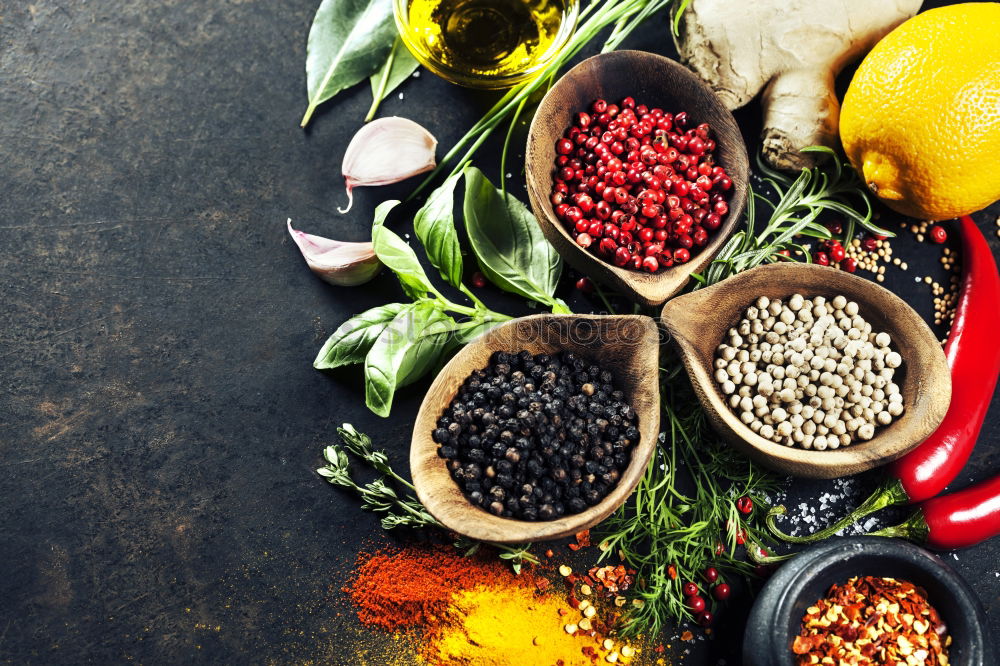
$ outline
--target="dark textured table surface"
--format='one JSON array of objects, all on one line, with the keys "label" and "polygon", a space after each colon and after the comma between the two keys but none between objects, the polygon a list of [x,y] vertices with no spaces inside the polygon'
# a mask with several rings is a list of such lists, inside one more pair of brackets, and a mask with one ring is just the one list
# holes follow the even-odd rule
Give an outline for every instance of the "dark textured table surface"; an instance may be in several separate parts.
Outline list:
[{"label": "dark textured table surface", "polygon": [[[348,315],[394,298],[397,287],[388,274],[354,291],[332,289],[309,274],[283,226],[289,216],[306,231],[353,240],[366,238],[373,204],[410,186],[360,192],[350,216],[335,213],[344,196],[338,171],[343,149],[370,104],[367,85],[358,86],[322,109],[309,132],[297,128],[304,106],[304,42],[317,0],[0,1],[0,235],[0,271],[4,304],[0,312],[0,663],[352,663],[348,646],[355,620],[338,590],[358,550],[383,538],[375,520],[351,498],[327,486],[313,471],[337,424],[347,421],[372,434],[403,465],[413,416],[426,382],[402,391],[391,419],[381,420],[364,409],[359,372],[352,370],[325,375],[310,368],[318,346]],[[384,104],[383,113],[405,115],[429,127],[446,146],[483,111],[491,96],[457,89],[425,73]],[[1000,541],[945,556],[975,587],[991,613],[990,630],[1000,633]],[[895,247],[912,265],[907,274],[891,269],[888,283],[927,315],[931,295],[913,276],[937,273],[936,249],[908,238]],[[976,454],[955,486],[1000,472],[996,400]],[[658,23],[633,36],[628,45],[669,54],[666,28]],[[996,248],[997,205],[977,217]],[[790,492],[811,499],[829,486],[798,481]],[[738,114],[749,138],[757,132],[758,108]],[[488,291],[487,300],[517,312],[528,312],[524,305]],[[732,647],[702,647],[710,664]],[[734,611],[725,620],[737,636],[740,619]],[[490,165],[497,152],[488,146],[479,164]]]}]

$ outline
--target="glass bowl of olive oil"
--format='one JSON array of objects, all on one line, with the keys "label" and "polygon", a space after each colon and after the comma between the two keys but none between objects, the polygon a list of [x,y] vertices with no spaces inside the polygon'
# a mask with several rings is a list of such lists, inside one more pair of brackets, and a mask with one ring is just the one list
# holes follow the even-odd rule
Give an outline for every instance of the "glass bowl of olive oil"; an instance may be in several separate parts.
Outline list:
[{"label": "glass bowl of olive oil", "polygon": [[446,80],[468,87],[494,89],[506,88],[537,75],[565,45],[575,29],[579,8],[579,0],[394,0],[395,19],[403,41],[419,62]]}]

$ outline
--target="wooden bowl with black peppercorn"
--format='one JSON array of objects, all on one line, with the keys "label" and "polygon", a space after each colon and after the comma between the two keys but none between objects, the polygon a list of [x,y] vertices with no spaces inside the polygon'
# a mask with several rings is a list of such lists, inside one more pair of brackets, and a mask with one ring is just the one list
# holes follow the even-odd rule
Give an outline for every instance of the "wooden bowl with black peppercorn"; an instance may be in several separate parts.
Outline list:
[{"label": "wooden bowl with black peppercorn", "polygon": [[[563,538],[594,526],[623,504],[641,479],[655,450],[659,429],[659,331],[652,318],[641,316],[535,315],[514,320],[494,328],[468,344],[442,369],[426,394],[415,423],[410,452],[411,473],[418,498],[431,514],[447,528],[457,533],[477,540],[500,543],[520,543]],[[519,353],[525,351],[533,355],[567,352],[610,372],[615,389],[620,390],[637,419],[638,441],[632,443],[629,459],[617,482],[599,502],[577,513],[568,513],[551,520],[520,520],[493,514],[470,501],[454,479],[434,437],[440,421],[473,371],[486,369],[495,352]]]},{"label": "wooden bowl with black peppercorn", "polygon": [[[747,199],[749,171],[749,161],[745,144],[734,118],[714,93],[684,66],[668,58],[647,52],[624,50],[597,55],[584,61],[562,76],[543,98],[531,124],[526,151],[526,177],[529,200],[543,233],[567,262],[577,270],[645,305],[659,305],[683,289],[692,274],[702,271],[736,228]],[[691,249],[689,261],[651,273],[618,267],[579,245],[556,214],[551,198],[556,156],[556,143],[573,123],[575,114],[590,108],[595,98],[617,101],[631,96],[639,103],[661,108],[670,113],[685,111],[690,119],[688,127],[708,122],[716,143],[713,153],[717,164],[724,168],[732,182],[728,200],[728,210],[717,229],[711,232],[705,246]]]}]

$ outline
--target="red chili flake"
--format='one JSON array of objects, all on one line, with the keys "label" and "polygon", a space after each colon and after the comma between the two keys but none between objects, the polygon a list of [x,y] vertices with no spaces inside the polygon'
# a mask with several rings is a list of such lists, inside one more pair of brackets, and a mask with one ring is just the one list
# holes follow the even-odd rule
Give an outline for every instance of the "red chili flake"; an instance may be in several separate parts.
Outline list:
[{"label": "red chili flake", "polygon": [[575,537],[580,547],[588,547],[591,545],[590,536],[590,529],[576,533]]},{"label": "red chili flake", "polygon": [[669,565],[667,570],[668,576],[671,580],[676,580],[677,576],[677,571],[675,565]]},{"label": "red chili flake", "polygon": [[580,545],[573,543],[569,543],[571,544],[567,544],[568,548],[572,551],[576,551],[580,549],[581,547]]},{"label": "red chili flake", "polygon": [[550,580],[543,578],[538,578],[536,581],[536,587],[538,591],[543,592],[548,589],[551,585]]},{"label": "red chili flake", "polygon": [[555,555],[551,549],[547,549],[544,554],[546,558],[551,558]]},{"label": "red chili flake", "polygon": [[692,632],[688,630],[686,630],[681,634],[680,639],[683,641],[691,641],[694,637]]},{"label": "red chili flake", "polygon": [[935,609],[929,605],[925,591],[905,581],[867,576],[851,578],[846,583],[832,585],[825,596],[807,609],[798,635],[791,646],[798,666],[820,663],[884,663],[929,664],[936,666],[948,666],[947,649],[951,642]]}]

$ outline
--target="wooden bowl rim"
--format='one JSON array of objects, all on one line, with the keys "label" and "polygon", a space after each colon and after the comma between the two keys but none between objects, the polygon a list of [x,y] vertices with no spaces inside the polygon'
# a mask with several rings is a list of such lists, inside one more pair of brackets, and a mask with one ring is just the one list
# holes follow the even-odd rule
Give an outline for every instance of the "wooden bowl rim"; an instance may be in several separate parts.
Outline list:
[{"label": "wooden bowl rim", "polygon": [[[626,289],[634,299],[646,305],[658,306],[681,290],[688,282],[691,274],[701,271],[719,251],[737,228],[747,200],[750,170],[747,148],[734,117],[713,91],[692,72],[678,62],[661,55],[638,50],[620,50],[592,56],[578,64],[561,77],[542,99],[531,123],[525,155],[525,169],[529,199],[536,218],[546,235],[553,231],[565,240],[565,244],[553,243],[562,256],[582,271],[601,281],[611,281],[616,286]],[[532,162],[536,158],[542,163],[540,145],[545,139],[541,126],[554,100],[566,88],[577,84],[577,80],[592,70],[600,71],[600,65],[617,60],[632,62],[642,60],[666,70],[709,99],[712,108],[709,113],[717,116],[716,128],[721,121],[735,141],[719,142],[736,172],[732,173],[734,186],[729,202],[730,209],[723,223],[704,248],[687,263],[674,266],[657,274],[626,270],[605,262],[578,246],[555,215],[547,191],[538,191],[544,181],[551,188],[551,160],[542,164]]]},{"label": "wooden bowl rim", "polygon": [[[716,413],[731,433],[742,441],[759,460],[785,473],[814,478],[832,478],[861,472],[881,465],[906,454],[931,435],[943,419],[950,403],[951,379],[947,362],[940,344],[926,323],[915,310],[894,293],[866,279],[831,268],[802,263],[783,262],[760,266],[727,279],[717,284],[670,301],[663,307],[662,320],[671,338],[680,346],[691,381],[700,384],[704,390],[698,393],[705,407]],[[742,422],[726,403],[715,379],[700,362],[699,355],[683,333],[671,324],[671,311],[685,307],[691,297],[707,298],[725,290],[733,290],[765,273],[775,273],[767,278],[777,284],[788,285],[788,294],[799,293],[811,299],[794,276],[803,271],[822,272],[822,279],[832,289],[859,303],[862,316],[871,323],[872,316],[865,316],[865,309],[881,301],[884,309],[892,312],[893,318],[886,319],[893,326],[884,328],[892,338],[894,347],[899,349],[901,340],[907,340],[907,346],[931,351],[912,358],[904,358],[904,376],[900,388],[902,393],[913,391],[917,398],[916,404],[906,404],[904,415],[887,426],[879,428],[871,440],[832,450],[817,451],[781,445],[761,437]],[[748,296],[745,304],[734,311],[741,314],[758,296]],[[713,343],[713,351],[719,345],[720,340]]]},{"label": "wooden bowl rim", "polygon": [[[449,530],[477,540],[498,543],[522,543],[567,537],[598,524],[623,504],[641,480],[658,444],[659,426],[659,392],[658,373],[660,331],[653,318],[639,315],[568,315],[538,314],[511,320],[488,331],[469,343],[450,360],[438,374],[424,398],[414,425],[410,450],[411,475],[418,499],[431,514]],[[502,346],[504,332],[513,327],[566,321],[571,326],[586,319],[620,325],[639,325],[638,338],[630,345],[647,350],[646,354],[636,354],[635,369],[647,363],[654,379],[648,387],[636,382],[627,387],[621,386],[622,376],[615,367],[609,367],[621,389],[626,391],[639,418],[640,442],[633,448],[631,461],[616,486],[602,501],[582,512],[550,521],[525,521],[499,517],[471,504],[447,471],[443,460],[437,454],[437,445],[430,436],[437,420],[471,370],[470,362],[485,350],[485,359],[494,351],[520,351]],[[440,400],[432,405],[431,400],[440,386],[455,381],[455,388],[442,394]],[[640,389],[645,391],[647,408],[640,411],[633,399]],[[544,345],[553,351],[562,350],[559,345]]]}]

